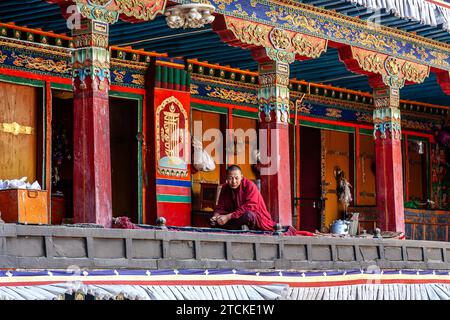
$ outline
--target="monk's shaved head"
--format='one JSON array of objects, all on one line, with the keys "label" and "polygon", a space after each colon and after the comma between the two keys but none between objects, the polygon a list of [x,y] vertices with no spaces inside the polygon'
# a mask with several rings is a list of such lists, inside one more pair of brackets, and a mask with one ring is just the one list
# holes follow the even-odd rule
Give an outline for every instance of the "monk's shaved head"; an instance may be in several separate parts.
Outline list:
[{"label": "monk's shaved head", "polygon": [[242,172],[241,168],[237,165],[232,165],[228,167],[226,173],[227,175],[234,171],[238,171],[242,173]]}]

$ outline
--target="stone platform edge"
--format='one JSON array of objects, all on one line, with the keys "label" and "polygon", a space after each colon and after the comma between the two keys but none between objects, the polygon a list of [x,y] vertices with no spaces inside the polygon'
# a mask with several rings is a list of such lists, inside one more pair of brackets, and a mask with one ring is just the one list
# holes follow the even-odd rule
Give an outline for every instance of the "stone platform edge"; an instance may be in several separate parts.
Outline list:
[{"label": "stone platform edge", "polygon": [[97,269],[117,269],[121,268],[140,269],[241,269],[324,270],[336,270],[366,268],[375,266],[381,269],[395,269],[450,270],[450,243],[430,241],[374,239],[353,239],[321,237],[301,237],[223,234],[159,230],[135,230],[83,228],[56,226],[37,226],[9,224],[0,224],[0,269],[63,269],[75,267]]}]

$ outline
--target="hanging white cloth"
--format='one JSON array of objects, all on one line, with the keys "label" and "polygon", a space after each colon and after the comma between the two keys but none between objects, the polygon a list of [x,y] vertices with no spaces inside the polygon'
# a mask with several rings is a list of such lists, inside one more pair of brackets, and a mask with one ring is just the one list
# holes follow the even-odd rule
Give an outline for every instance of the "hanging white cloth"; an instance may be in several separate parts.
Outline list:
[{"label": "hanging white cloth", "polygon": [[443,6],[424,0],[344,0],[347,2],[360,5],[372,10],[377,10],[384,9],[398,17],[405,19],[409,19],[420,22],[422,24],[433,26],[437,26],[441,24],[443,29],[450,33],[450,8]]}]

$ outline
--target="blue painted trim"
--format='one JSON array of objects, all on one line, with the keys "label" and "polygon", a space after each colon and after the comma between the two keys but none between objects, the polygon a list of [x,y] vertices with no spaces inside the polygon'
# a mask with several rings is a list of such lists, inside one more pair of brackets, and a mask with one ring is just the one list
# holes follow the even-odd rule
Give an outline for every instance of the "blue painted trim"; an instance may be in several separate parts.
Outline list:
[{"label": "blue painted trim", "polygon": [[156,179],[156,184],[158,185],[175,186],[182,187],[186,187],[190,188],[191,186],[191,181],[176,180],[160,179]]}]

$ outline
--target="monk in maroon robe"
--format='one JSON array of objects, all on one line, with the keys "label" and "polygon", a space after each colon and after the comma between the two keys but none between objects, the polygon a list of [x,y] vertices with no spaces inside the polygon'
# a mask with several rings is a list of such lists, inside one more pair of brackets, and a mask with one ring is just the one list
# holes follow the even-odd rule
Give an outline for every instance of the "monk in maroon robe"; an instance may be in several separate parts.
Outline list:
[{"label": "monk in maroon robe", "polygon": [[275,222],[272,219],[270,214],[267,209],[263,199],[256,185],[251,181],[242,176],[242,172],[239,166],[234,165],[227,168],[227,182],[222,187],[217,205],[212,218],[210,219],[211,225],[226,229],[240,229],[245,225],[251,230],[274,231]]}]

